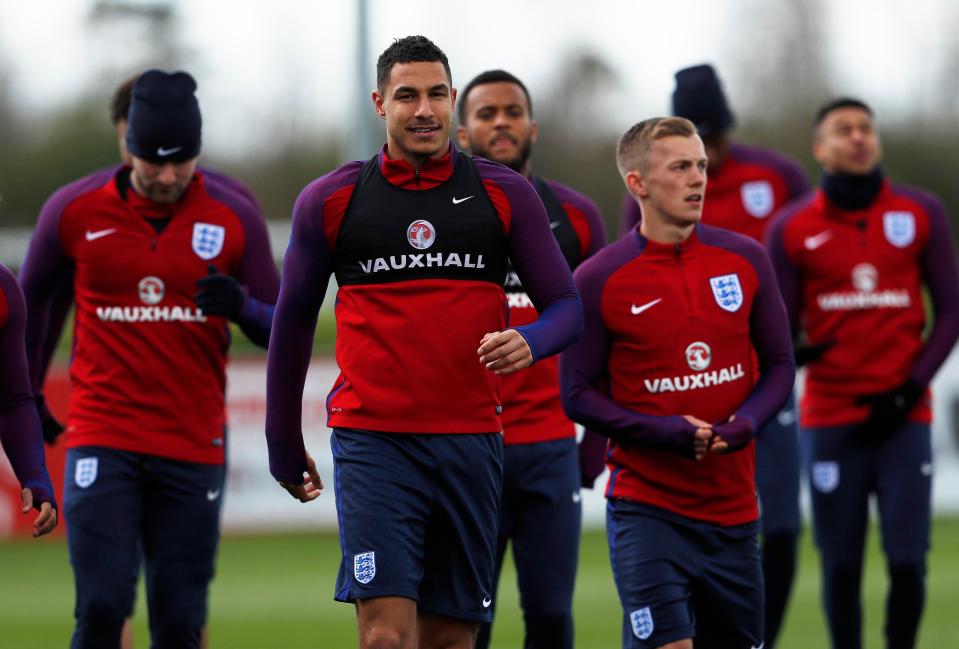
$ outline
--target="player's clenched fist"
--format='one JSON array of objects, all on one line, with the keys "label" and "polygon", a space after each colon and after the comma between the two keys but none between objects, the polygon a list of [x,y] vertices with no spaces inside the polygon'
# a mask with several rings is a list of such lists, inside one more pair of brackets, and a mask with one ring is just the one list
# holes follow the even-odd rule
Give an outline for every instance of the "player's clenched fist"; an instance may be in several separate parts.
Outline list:
[{"label": "player's clenched fist", "polygon": [[512,329],[501,332],[494,332],[485,334],[477,351],[480,363],[485,364],[486,368],[498,375],[507,375],[532,365],[533,359],[531,350],[526,340],[518,331]]}]

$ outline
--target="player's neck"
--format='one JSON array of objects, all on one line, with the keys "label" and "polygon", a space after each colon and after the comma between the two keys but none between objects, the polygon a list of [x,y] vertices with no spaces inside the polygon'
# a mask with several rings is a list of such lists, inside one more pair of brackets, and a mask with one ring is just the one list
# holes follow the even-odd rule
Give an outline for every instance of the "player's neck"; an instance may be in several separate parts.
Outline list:
[{"label": "player's neck", "polygon": [[673,244],[680,243],[689,238],[695,229],[696,223],[677,223],[667,219],[644,206],[643,211],[643,217],[640,223],[640,234],[647,239],[654,242],[664,244]]},{"label": "player's neck", "polygon": [[404,160],[414,171],[418,171],[427,160],[440,160],[446,156],[449,152],[450,146],[450,141],[448,137],[443,144],[436,152],[426,155],[417,154],[409,151],[398,146],[395,142],[388,138],[386,149],[386,154],[389,159],[394,160]]}]

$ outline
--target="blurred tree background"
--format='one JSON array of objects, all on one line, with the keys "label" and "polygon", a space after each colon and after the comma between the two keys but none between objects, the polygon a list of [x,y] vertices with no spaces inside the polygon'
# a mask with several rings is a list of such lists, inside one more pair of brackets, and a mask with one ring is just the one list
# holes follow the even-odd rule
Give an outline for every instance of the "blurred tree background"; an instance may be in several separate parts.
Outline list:
[{"label": "blurred tree background", "polygon": [[[90,5],[85,26],[91,38],[139,45],[123,68],[106,66],[87,94],[42,116],[21,112],[9,87],[9,68],[0,56],[0,226],[31,226],[42,204],[55,188],[117,160],[116,140],[106,107],[113,88],[131,73],[149,66],[172,68],[189,64],[192,54],[180,41],[175,4],[158,0],[97,0]],[[729,16],[727,27],[749,38],[730,38],[722,53],[725,63],[718,68],[738,122],[734,136],[746,142],[764,145],[794,156],[804,165],[813,181],[819,174],[810,156],[811,116],[818,104],[844,91],[831,73],[824,44],[833,37],[822,24],[823,0],[783,0],[773,8],[761,0],[748,0]],[[534,108],[542,136],[533,153],[536,173],[563,181],[593,198],[603,210],[611,236],[618,232],[618,213],[623,190],[614,162],[614,147],[629,106],[623,104],[621,69],[594,50],[573,45],[558,58],[549,79],[534,90]],[[269,219],[287,221],[295,197],[305,184],[355,155],[356,115],[347,114],[348,127],[322,131],[306,124],[294,98],[277,98],[281,109],[249,126],[260,143],[254,152],[204,154],[203,162],[244,180],[258,196]],[[954,220],[959,213],[959,189],[952,166],[959,138],[956,104],[959,99],[959,41],[955,41],[936,72],[938,79],[927,88],[907,115],[878,115],[889,175],[897,181],[924,186],[942,196]],[[944,12],[942,21],[959,27],[959,5]],[[628,68],[634,82],[643,80],[642,60]],[[374,125],[376,142],[382,139],[382,123]],[[635,114],[629,123],[649,116]]]}]

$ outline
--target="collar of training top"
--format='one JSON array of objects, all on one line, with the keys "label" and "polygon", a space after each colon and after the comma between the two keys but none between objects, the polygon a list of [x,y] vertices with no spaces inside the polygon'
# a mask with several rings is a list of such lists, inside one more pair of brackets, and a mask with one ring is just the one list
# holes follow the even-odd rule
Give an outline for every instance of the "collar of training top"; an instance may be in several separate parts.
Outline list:
[{"label": "collar of training top", "polygon": [[411,165],[403,159],[390,159],[387,154],[387,145],[384,145],[379,154],[380,168],[385,178],[392,184],[405,189],[430,189],[448,180],[452,174],[455,160],[454,156],[457,152],[450,141],[448,152],[441,158],[427,158],[420,167],[418,175]]}]

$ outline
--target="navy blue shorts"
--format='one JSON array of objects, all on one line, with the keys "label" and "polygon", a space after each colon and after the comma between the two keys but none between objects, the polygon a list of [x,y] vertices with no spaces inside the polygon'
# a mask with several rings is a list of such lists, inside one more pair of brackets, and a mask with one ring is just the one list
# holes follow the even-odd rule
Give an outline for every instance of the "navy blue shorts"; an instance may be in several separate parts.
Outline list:
[{"label": "navy blue shorts", "polygon": [[868,503],[871,494],[875,494],[879,513],[883,548],[890,565],[915,565],[923,562],[930,543],[932,464],[931,431],[928,424],[911,422],[906,424],[881,445],[870,446],[854,440],[854,426],[805,429],[811,444],[810,480],[816,541],[826,568],[860,566],[868,519]]},{"label": "navy blue shorts", "polygon": [[762,533],[767,537],[782,534],[797,535],[800,530],[800,510],[799,503],[800,481],[800,462],[799,439],[795,398],[791,395],[785,406],[758,434],[756,440],[756,465],[755,474],[761,509]]},{"label": "navy blue shorts", "polygon": [[650,649],[687,638],[695,638],[696,649],[718,649],[758,647],[763,643],[764,594],[757,521],[738,526],[724,527],[691,519],[651,506],[620,499],[609,499],[607,507],[607,531],[614,577],[624,612],[623,649]]},{"label": "navy blue shorts", "polygon": [[[527,625],[527,646],[561,649],[573,645],[572,602],[579,548],[582,513],[578,447],[574,437],[564,439],[505,446],[504,483],[496,555],[496,582],[498,582],[507,546],[511,542],[522,608]],[[477,649],[483,649],[489,645],[489,630],[484,628],[477,639]]]},{"label": "navy blue shorts", "polygon": [[474,622],[490,621],[493,592],[493,567],[502,483],[503,447],[501,434],[398,434],[335,428],[331,438],[334,463],[334,477],[342,556],[335,594],[337,601],[352,602],[361,599],[388,596],[406,597],[417,602],[419,611]]},{"label": "navy blue shorts", "polygon": [[185,462],[102,447],[87,446],[68,449],[65,478],[64,503],[70,558],[74,570],[77,602],[73,648],[118,646],[122,623],[132,610],[137,572],[142,559],[145,565],[151,637],[155,646],[199,647],[199,633],[206,620],[208,584],[213,578],[225,474],[225,466]]}]

